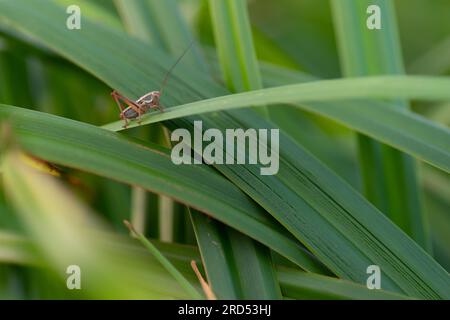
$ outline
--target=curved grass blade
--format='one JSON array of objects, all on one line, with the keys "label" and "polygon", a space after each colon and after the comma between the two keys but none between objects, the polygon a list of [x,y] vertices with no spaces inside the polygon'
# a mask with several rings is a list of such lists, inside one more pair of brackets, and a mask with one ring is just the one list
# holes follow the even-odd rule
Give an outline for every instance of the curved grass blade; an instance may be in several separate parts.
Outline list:
[{"label": "curved grass blade", "polygon": [[[329,117],[367,135],[399,149],[450,173],[450,130],[411,112],[396,109],[383,102],[351,101],[342,99],[368,98],[396,98],[400,97],[436,99],[450,100],[450,79],[444,78],[413,77],[409,76],[381,76],[379,77],[356,78],[337,80],[326,80],[271,88],[236,94],[204,100],[173,107],[163,113],[155,113],[144,116],[141,124],[145,124],[216,111],[227,110],[252,106],[280,103],[290,103],[308,111]],[[122,129],[120,121],[103,126],[114,131]]]},{"label": "curved grass blade", "polygon": [[[287,136],[280,134],[280,143],[283,147],[280,151],[280,169],[277,175],[260,177],[258,166],[227,166],[217,165],[216,168],[249,195],[276,218],[293,234],[300,240],[325,264],[340,277],[365,284],[367,265],[378,264],[385,274],[383,288],[390,291],[407,292],[412,296],[438,297],[436,293],[447,295],[446,283],[450,280],[444,270],[437,264],[401,231],[350,187],[303,149],[296,145]],[[222,129],[229,128],[229,123],[238,128],[270,129],[271,125],[263,120],[255,117],[255,113],[249,110],[213,117],[204,122],[204,126]],[[193,130],[188,120],[181,126]],[[433,265],[434,272],[424,271]],[[413,251],[420,251],[420,259],[415,255]],[[406,279],[416,278],[421,284]],[[352,261],[352,267],[348,268],[347,261]],[[432,291],[427,285],[434,282]],[[427,277],[422,282],[421,277]]]},{"label": "curved grass blade", "polygon": [[[211,285],[218,296],[229,299],[233,298],[254,299],[276,299],[282,297],[276,281],[269,249],[250,238],[206,217],[197,215],[196,219],[192,219],[196,231],[197,239],[202,250],[202,256],[205,268]],[[148,0],[152,13],[155,17],[156,23],[159,33],[164,35],[164,43],[169,52],[175,55],[179,55],[180,46],[190,47],[192,36],[185,22],[182,18],[175,1],[169,0],[163,2],[155,0]],[[191,54],[184,58],[201,70],[206,71],[206,66],[198,50],[198,46],[193,46]],[[216,245],[227,249],[222,252],[221,263],[217,263]],[[214,233],[227,234],[227,238],[217,237],[217,243],[213,243],[211,238]],[[170,25],[166,23],[167,19],[171,21]],[[221,239],[227,243],[220,243]],[[228,287],[222,284],[230,284]],[[232,272],[237,270],[241,272]]]},{"label": "curved grass blade", "polygon": [[[367,106],[365,101],[353,102],[344,101],[322,104],[306,104],[307,101],[325,101],[372,98],[382,99],[389,98],[450,100],[450,80],[446,78],[412,77],[404,76],[389,76],[358,79],[327,80],[248,92],[166,109],[163,114],[150,114],[143,117],[142,123],[151,123],[196,114],[226,109],[277,103],[301,102],[298,106],[304,109],[331,118],[384,143],[403,151],[444,170],[450,171],[448,129],[437,126],[417,115],[399,111],[392,108]],[[151,88],[158,88],[165,73],[173,61],[169,59],[157,49],[137,41],[131,41],[121,33],[98,26],[85,19],[82,29],[75,33],[60,27],[59,21],[65,17],[64,8],[58,6],[50,1],[41,6],[39,14],[23,0],[10,1],[0,0],[1,15],[0,22],[7,26],[11,25],[43,42],[52,49],[92,72],[110,86],[121,90],[123,94],[133,97],[140,96]],[[164,105],[179,105],[187,99],[194,100],[209,97],[226,95],[227,91],[195,71],[180,64],[174,71],[163,101]],[[118,122],[105,126],[112,130],[122,130],[122,123]],[[117,50],[116,43],[122,43],[128,50]],[[131,59],[137,63],[123,63]],[[185,81],[185,74],[189,74],[189,81]],[[89,56],[83,53],[90,50]],[[130,127],[137,126],[134,122]],[[50,19],[44,17],[56,17]]]},{"label": "curved grass blade", "polygon": [[89,125],[55,116],[10,106],[0,105],[0,121],[7,121],[11,124],[19,142],[25,150],[43,159],[56,163],[90,172],[167,195],[210,215],[218,220],[235,228],[268,246],[307,270],[322,273],[325,269],[307,254],[297,241],[290,237],[284,228],[246,197],[241,191],[228,181],[208,168],[195,166],[177,166],[172,163],[168,151],[154,145],[143,146],[129,141],[123,136]]},{"label": "curved grass blade", "polygon": [[[262,88],[262,84],[252,38],[247,9],[247,2],[238,0],[222,1],[210,0],[209,4],[213,28],[215,35],[215,41],[218,48],[219,58],[223,76],[228,89],[233,92],[238,92]],[[281,299],[281,294],[272,261],[270,250],[262,245],[233,230],[229,230],[224,245],[231,248],[231,261],[235,261],[239,284],[243,299]],[[263,107],[262,112],[264,116],[268,117],[267,109]]]},{"label": "curved grass blade", "polygon": [[[297,105],[308,110],[313,108],[306,108],[303,104],[315,102],[341,102],[340,110],[346,110],[345,102],[355,100],[363,106],[367,99],[411,99],[437,101],[442,100],[446,101],[450,100],[450,93],[448,89],[450,85],[450,77],[408,76],[394,75],[392,76],[377,76],[313,81],[306,83],[287,85],[218,97],[172,107],[164,113],[150,113],[143,117],[142,124],[150,123],[205,113],[246,107],[254,104],[258,106],[263,105],[265,100],[267,104],[279,104],[284,103]],[[118,122],[104,126],[111,130],[117,131],[122,129]],[[328,114],[323,113],[333,119],[337,119],[332,113]],[[351,124],[358,124],[353,121],[347,121]],[[403,111],[406,117],[410,113]],[[365,118],[368,115],[361,112]],[[133,123],[130,128],[137,125]],[[378,116],[376,120],[382,120]]]},{"label": "curved grass blade", "polygon": [[[81,272],[79,294],[93,298],[114,299],[187,299],[196,297],[186,293],[157,261],[136,257],[134,253],[113,249],[108,241],[103,242],[101,235],[105,229],[89,210],[51,176],[37,171],[23,162],[18,151],[11,151],[2,157],[5,168],[4,179],[6,194],[22,220],[39,251],[39,255],[48,261],[54,273],[64,279],[66,278],[66,269],[70,266],[74,265],[78,266]],[[126,239],[121,239],[121,243],[126,243]]]}]

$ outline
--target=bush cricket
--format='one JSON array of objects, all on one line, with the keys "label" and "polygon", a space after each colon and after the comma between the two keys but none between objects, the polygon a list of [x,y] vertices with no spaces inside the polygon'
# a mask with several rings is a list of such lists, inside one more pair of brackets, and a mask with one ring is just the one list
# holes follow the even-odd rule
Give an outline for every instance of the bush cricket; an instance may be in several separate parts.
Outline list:
[{"label": "bush cricket", "polygon": [[[135,101],[128,98],[119,93],[118,91],[114,90],[111,93],[112,98],[114,99],[118,106],[120,110],[120,118],[125,121],[124,128],[128,127],[128,120],[134,119],[138,119],[138,123],[140,123],[141,116],[151,109],[154,108],[159,109],[162,113],[163,109],[160,103],[160,99],[163,90],[168,80],[171,73],[175,67],[189,50],[194,42],[193,40],[171,67],[166,73],[160,89],[159,91],[152,91],[145,94]],[[125,103],[126,107],[122,105],[121,100]]]}]

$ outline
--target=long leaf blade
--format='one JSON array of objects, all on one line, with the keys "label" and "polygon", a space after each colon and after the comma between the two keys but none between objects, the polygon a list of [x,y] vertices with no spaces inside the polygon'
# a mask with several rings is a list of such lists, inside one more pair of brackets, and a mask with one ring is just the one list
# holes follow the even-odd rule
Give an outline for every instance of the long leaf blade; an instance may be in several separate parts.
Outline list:
[{"label": "long leaf blade", "polygon": [[[292,237],[288,236],[283,228],[230,183],[210,170],[193,166],[181,167],[173,164],[167,150],[154,146],[143,146],[129,141],[124,137],[90,125],[46,114],[10,106],[0,105],[0,121],[8,121],[13,126],[20,144],[29,152],[46,160],[90,172],[167,195],[200,210],[258,240],[308,270],[316,272],[323,272],[323,267],[311,258]],[[202,184],[197,183],[201,178]],[[228,190],[226,194],[221,191]]]}]

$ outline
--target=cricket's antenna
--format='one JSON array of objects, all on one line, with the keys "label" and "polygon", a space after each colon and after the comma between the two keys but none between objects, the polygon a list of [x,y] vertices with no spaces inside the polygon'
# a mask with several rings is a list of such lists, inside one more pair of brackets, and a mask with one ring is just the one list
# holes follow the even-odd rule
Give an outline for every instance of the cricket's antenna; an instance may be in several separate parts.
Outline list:
[{"label": "cricket's antenna", "polygon": [[166,73],[166,74],[162,83],[161,87],[159,91],[162,96],[162,91],[166,85],[168,80],[171,73],[175,67],[185,55],[187,53],[194,43],[195,40],[193,39],[188,46],[180,56]]}]

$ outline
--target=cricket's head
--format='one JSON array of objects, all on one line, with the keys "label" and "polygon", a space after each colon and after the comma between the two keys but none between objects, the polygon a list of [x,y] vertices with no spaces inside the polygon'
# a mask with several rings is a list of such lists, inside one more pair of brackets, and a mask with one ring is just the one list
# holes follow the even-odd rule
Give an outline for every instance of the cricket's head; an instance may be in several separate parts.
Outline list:
[{"label": "cricket's head", "polygon": [[150,106],[157,105],[159,104],[160,96],[160,92],[158,91],[153,91],[146,94],[139,98],[136,102],[137,103],[140,105],[145,105]]},{"label": "cricket's head", "polygon": [[153,99],[159,102],[160,96],[161,95],[160,91],[154,91],[152,92],[151,92]]}]

